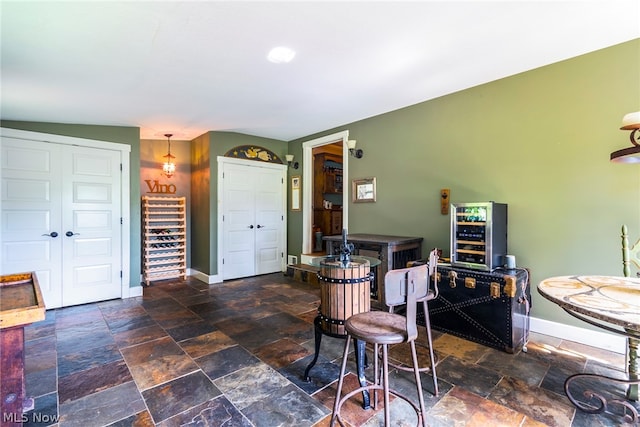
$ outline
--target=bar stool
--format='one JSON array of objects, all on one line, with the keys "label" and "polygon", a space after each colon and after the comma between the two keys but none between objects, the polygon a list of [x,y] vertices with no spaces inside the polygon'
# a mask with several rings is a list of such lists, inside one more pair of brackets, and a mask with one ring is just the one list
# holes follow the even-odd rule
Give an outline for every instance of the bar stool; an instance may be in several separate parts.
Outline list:
[{"label": "bar stool", "polygon": [[[416,300],[417,303],[422,303],[425,323],[425,328],[427,337],[430,365],[420,367],[420,372],[431,372],[434,389],[434,396],[438,395],[439,391],[436,372],[436,359],[433,347],[433,342],[428,309],[428,302],[437,298],[439,294],[437,275],[438,249],[435,249],[430,252],[428,261],[429,271],[429,276],[433,278],[432,282],[433,286],[429,288],[427,294],[423,297]],[[394,313],[396,307],[404,305],[404,301],[396,300],[386,300],[385,303],[389,308],[389,313]],[[405,371],[412,371],[413,367],[408,366],[405,364],[390,363],[389,364],[394,368]]]},{"label": "bar stool", "polygon": [[[429,270],[436,266],[422,265],[415,267],[393,270],[386,273],[385,278],[385,298],[389,301],[401,301],[406,304],[406,315],[379,311],[373,311],[357,314],[348,318],[345,323],[345,330],[347,334],[336,395],[330,426],[334,426],[336,420],[344,427],[340,414],[341,407],[349,398],[365,390],[373,390],[374,394],[373,404],[374,410],[377,404],[377,391],[382,389],[384,400],[384,412],[385,426],[390,426],[389,393],[408,402],[416,412],[419,426],[426,426],[426,414],[416,350],[415,341],[418,335],[416,321],[417,300],[425,297],[429,290]],[[360,340],[374,345],[374,384],[362,386],[341,397],[344,378],[351,339]],[[389,378],[388,345],[409,343],[411,348],[413,369],[419,401],[417,405],[407,397],[389,387]],[[380,347],[382,351],[382,368],[379,368],[379,357]]]}]

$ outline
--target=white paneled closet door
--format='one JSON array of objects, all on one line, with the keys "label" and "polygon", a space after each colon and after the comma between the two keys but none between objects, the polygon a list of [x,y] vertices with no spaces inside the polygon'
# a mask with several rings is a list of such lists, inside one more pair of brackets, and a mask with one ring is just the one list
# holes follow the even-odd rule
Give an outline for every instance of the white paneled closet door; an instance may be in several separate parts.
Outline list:
[{"label": "white paneled closet door", "polygon": [[286,186],[285,181],[286,169],[281,165],[246,161],[240,164],[229,159],[222,158],[220,166],[222,219],[221,224],[222,234],[222,276],[224,280],[282,271],[284,264],[286,225]]},{"label": "white paneled closet door", "polygon": [[36,271],[47,309],[122,297],[122,230],[121,171],[122,153],[117,151],[14,138],[3,136],[1,143],[2,188],[1,258],[0,274]]}]

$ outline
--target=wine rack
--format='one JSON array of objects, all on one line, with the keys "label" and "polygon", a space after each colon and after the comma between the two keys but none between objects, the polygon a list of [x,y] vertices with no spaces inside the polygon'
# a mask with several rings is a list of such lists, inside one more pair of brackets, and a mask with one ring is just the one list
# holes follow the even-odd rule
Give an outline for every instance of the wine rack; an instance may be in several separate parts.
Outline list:
[{"label": "wine rack", "polygon": [[145,285],[149,286],[150,282],[174,278],[186,278],[186,197],[172,197],[142,196],[142,212],[143,224],[142,228],[143,246],[143,253],[142,266]]}]

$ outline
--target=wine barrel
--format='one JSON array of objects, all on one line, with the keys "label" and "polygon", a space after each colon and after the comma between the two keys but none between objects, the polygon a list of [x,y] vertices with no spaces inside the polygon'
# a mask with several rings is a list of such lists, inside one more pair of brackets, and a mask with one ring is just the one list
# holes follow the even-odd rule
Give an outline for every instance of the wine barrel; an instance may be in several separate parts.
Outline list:
[{"label": "wine barrel", "polygon": [[321,328],[326,334],[342,336],[346,335],[344,327],[345,322],[351,315],[370,311],[370,289],[372,277],[369,260],[353,260],[344,265],[339,261],[327,260],[321,262],[318,276],[321,293],[321,301],[319,309]]}]

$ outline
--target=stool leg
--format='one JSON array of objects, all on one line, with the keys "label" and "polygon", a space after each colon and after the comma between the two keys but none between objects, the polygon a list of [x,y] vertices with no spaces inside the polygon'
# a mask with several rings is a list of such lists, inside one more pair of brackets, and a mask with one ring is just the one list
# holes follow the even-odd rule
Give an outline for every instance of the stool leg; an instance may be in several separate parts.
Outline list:
[{"label": "stool leg", "polygon": [[384,411],[385,427],[390,426],[389,395],[389,389],[388,366],[388,348],[387,344],[382,344],[383,366],[382,365],[383,373],[383,383],[384,405]]},{"label": "stool leg", "polygon": [[426,413],[420,375],[418,359],[415,345],[415,341],[411,341],[410,343],[412,354],[414,372],[415,376],[418,395],[420,409],[422,420],[422,426],[427,426],[426,417]]},{"label": "stool leg", "polygon": [[344,376],[345,374],[351,336],[347,335],[345,340],[345,344],[342,363],[339,378],[333,410],[330,427],[333,427],[337,418],[339,414],[339,405],[343,383]]},{"label": "stool leg", "polygon": [[433,379],[434,391],[434,396],[438,396],[439,391],[438,387],[436,371],[436,365],[435,354],[433,349],[432,330],[431,332],[430,319],[428,308],[427,301],[423,301],[423,306],[425,322],[425,326],[427,334],[431,367],[431,374]]},{"label": "stool leg", "polygon": [[[374,343],[374,384],[380,385],[380,381],[379,360],[379,345],[376,343]],[[378,390],[373,388],[373,410],[377,409],[377,401],[378,403],[377,394]]]}]

